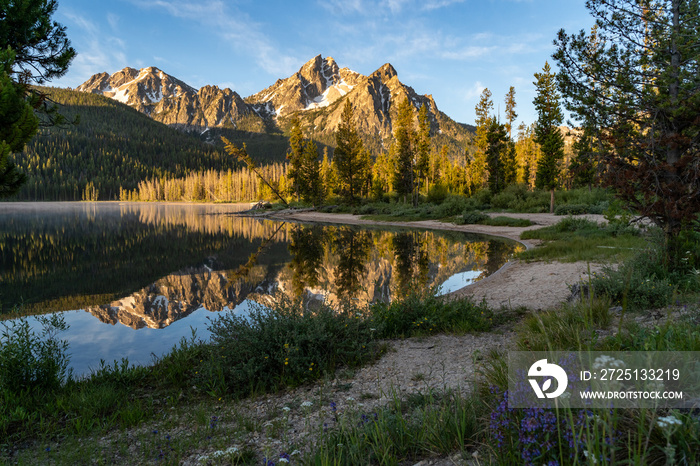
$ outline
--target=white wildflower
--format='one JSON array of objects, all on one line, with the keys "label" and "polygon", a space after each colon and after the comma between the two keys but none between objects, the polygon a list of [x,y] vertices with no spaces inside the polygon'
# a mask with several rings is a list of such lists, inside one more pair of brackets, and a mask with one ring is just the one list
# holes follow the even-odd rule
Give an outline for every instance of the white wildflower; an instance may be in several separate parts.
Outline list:
[{"label": "white wildflower", "polygon": [[625,368],[626,364],[622,361],[606,355],[603,355],[596,358],[593,364],[593,369],[614,368]]},{"label": "white wildflower", "polygon": [[313,404],[312,402],[308,401],[303,401],[305,402],[301,403],[301,407],[307,408],[312,406]]},{"label": "white wildflower", "polygon": [[668,427],[675,425],[682,425],[682,421],[673,416],[670,415],[665,417],[661,417],[657,419],[657,423],[662,429],[666,429]]},{"label": "white wildflower", "polygon": [[352,397],[347,397],[346,400],[350,402],[354,402],[356,400]]},{"label": "white wildflower", "polygon": [[595,456],[591,455],[589,457],[589,452],[586,450],[583,451],[585,457],[591,460],[589,461],[593,464],[597,464],[598,461]]},{"label": "white wildflower", "polygon": [[287,458],[281,457],[283,458],[280,458],[278,462],[281,463],[289,463],[289,460]]},{"label": "white wildflower", "polygon": [[291,456],[294,456],[299,455],[302,453],[298,450],[294,450],[291,454]]}]

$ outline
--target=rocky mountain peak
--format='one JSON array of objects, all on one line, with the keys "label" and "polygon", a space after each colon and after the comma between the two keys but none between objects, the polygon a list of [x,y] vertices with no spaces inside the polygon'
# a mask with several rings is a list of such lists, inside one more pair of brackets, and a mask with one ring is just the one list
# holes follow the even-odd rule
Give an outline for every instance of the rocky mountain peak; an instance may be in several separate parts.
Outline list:
[{"label": "rocky mountain peak", "polygon": [[440,121],[450,121],[453,135],[459,133],[462,141],[466,136],[450,119],[439,120],[439,112],[432,96],[418,94],[399,80],[396,69],[388,62],[368,76],[340,67],[332,57],[324,57],[319,54],[302,65],[296,73],[284,79],[279,79],[269,87],[245,99],[230,89],[221,89],[217,86],[205,86],[198,90],[155,67],[136,69],[127,67],[111,75],[105,72],[94,75],[76,90],[101,94],[131,106],[163,123],[188,129],[203,130],[207,128],[226,126],[236,128],[244,116],[251,115],[252,120],[243,121],[241,128],[251,128],[255,131],[267,131],[267,128],[284,127],[284,119],[296,113],[301,116],[308,136],[330,141],[339,122],[342,110],[341,100],[349,99],[355,109],[355,123],[360,132],[382,142],[392,137],[397,102],[407,97],[417,109],[426,104],[434,131],[442,131]]},{"label": "rocky mountain peak", "polygon": [[111,75],[105,72],[95,75],[76,89],[80,91],[101,94],[129,105],[163,123],[183,127],[206,128],[228,124],[235,125],[235,121],[252,111],[238,94],[229,89],[220,89],[216,86],[205,86],[199,91],[156,67],[148,67],[138,70],[127,67]]},{"label": "rocky mountain peak", "polygon": [[397,73],[394,67],[389,63],[385,64],[370,75],[370,78],[375,77],[379,77],[383,81],[389,81],[392,77],[397,77]]}]

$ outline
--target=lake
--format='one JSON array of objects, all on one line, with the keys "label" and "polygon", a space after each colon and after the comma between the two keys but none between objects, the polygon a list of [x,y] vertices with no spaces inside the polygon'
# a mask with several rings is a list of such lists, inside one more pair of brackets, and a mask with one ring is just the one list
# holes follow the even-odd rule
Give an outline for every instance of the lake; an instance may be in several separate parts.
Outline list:
[{"label": "lake", "polygon": [[[246,205],[204,205],[137,203],[0,203],[0,310],[5,317],[16,310],[28,316],[61,312],[70,328],[59,335],[70,343],[71,367],[76,375],[85,375],[98,366],[101,359],[108,362],[126,357],[133,364],[148,364],[195,331],[198,338],[208,338],[207,320],[222,312],[247,313],[251,306],[271,306],[284,297],[300,300],[305,307],[324,301],[332,303],[350,299],[361,305],[405,295],[412,290],[442,287],[437,292],[451,292],[494,273],[523,247],[514,241],[458,232],[319,224],[304,224],[236,216]],[[27,318],[36,327],[36,318]]]}]

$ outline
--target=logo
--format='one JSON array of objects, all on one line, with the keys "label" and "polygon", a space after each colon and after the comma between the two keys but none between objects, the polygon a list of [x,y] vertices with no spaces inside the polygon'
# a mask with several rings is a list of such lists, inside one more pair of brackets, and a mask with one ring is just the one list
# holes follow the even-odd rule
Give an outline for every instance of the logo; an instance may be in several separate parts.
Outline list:
[{"label": "logo", "polygon": [[[528,377],[551,377],[546,379],[541,387],[536,379],[530,378],[528,379],[537,397],[541,399],[546,398],[556,398],[563,394],[567,387],[568,383],[568,378],[566,372],[561,367],[556,364],[547,363],[547,359],[542,359],[537,361],[529,368]],[[553,378],[558,382],[555,390],[548,392],[551,388]]]}]

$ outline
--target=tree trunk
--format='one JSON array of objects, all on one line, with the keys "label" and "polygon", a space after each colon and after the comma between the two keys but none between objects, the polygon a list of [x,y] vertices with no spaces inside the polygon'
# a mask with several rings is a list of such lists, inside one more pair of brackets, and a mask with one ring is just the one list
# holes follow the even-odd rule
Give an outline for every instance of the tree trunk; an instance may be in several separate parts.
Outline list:
[{"label": "tree trunk", "polygon": [[554,212],[554,189],[551,189],[550,192],[550,214],[553,214]]}]

